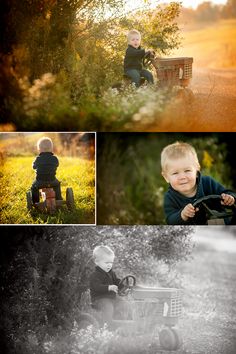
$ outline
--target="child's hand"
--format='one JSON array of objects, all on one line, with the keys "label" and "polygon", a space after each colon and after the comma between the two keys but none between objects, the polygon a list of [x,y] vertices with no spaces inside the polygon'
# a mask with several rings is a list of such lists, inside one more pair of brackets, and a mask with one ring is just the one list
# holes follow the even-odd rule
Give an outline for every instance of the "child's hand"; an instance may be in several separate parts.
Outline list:
[{"label": "child's hand", "polygon": [[224,205],[232,206],[235,202],[235,200],[233,196],[228,194],[222,193],[221,196],[222,199],[221,204]]},{"label": "child's hand", "polygon": [[192,218],[196,215],[194,214],[200,209],[196,208],[196,210],[190,202],[189,204],[187,204],[184,208],[181,213],[181,218],[185,221],[186,221],[190,218]]},{"label": "child's hand", "polygon": [[155,54],[155,51],[152,49],[148,49],[144,52],[149,53],[153,55]]},{"label": "child's hand", "polygon": [[118,287],[115,285],[109,285],[108,287],[108,291],[112,291],[116,293],[118,293]]}]

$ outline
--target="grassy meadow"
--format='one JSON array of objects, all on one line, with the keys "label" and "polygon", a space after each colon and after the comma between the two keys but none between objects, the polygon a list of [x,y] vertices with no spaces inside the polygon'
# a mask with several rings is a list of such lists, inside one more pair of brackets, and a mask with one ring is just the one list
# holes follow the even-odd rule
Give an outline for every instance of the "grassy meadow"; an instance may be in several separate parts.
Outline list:
[{"label": "grassy meadow", "polygon": [[[59,166],[57,170],[57,177],[61,182],[62,197],[65,201],[66,195],[66,188],[70,187],[73,189],[75,201],[75,209],[72,211],[68,211],[66,204],[53,215],[43,214],[36,210],[28,211],[26,201],[26,193],[30,188],[32,183],[35,178],[35,172],[32,168],[32,163],[36,156],[26,156],[21,152],[17,157],[16,153],[12,156],[3,156],[1,160],[0,171],[0,223],[5,224],[95,224],[95,165],[93,160],[76,157],[63,156],[59,156]],[[14,143],[10,139],[9,145]]]},{"label": "grassy meadow", "polygon": [[182,35],[183,39],[181,47],[173,52],[173,56],[189,56],[194,57],[194,67],[221,68],[228,68],[236,67],[236,19],[230,19],[228,20],[222,20],[215,22],[191,25],[182,25]]}]

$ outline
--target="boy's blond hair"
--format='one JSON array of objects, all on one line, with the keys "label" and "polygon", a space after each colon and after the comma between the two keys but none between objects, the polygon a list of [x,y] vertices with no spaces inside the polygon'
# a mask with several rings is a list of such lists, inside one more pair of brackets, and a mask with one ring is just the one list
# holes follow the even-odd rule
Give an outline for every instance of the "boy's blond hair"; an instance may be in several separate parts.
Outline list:
[{"label": "boy's blond hair", "polygon": [[37,148],[39,152],[52,152],[53,150],[53,144],[52,140],[48,137],[42,137],[42,138],[38,140],[37,144]]},{"label": "boy's blond hair", "polygon": [[169,159],[170,160],[172,160],[177,159],[183,157],[189,156],[192,158],[195,165],[198,170],[200,170],[200,165],[199,163],[197,154],[194,148],[194,147],[187,143],[183,142],[178,142],[178,141],[174,143],[167,146],[162,150],[161,155],[161,164],[162,172],[166,172]]},{"label": "boy's blond hair", "polygon": [[141,35],[139,31],[134,29],[133,29],[129,31],[127,35],[127,38],[128,42],[129,42],[133,34],[134,35],[138,35],[140,38],[141,40]]},{"label": "boy's blond hair", "polygon": [[101,246],[96,246],[93,251],[93,258],[96,262],[97,259],[101,259],[105,255],[110,255],[115,256],[113,251],[109,246],[99,245]]}]

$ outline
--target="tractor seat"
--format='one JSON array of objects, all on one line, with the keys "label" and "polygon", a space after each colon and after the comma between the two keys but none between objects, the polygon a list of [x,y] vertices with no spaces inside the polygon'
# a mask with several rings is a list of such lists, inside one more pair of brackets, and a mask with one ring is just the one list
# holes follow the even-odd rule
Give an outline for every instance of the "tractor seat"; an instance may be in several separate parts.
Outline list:
[{"label": "tractor seat", "polygon": [[[146,80],[147,79],[141,76],[140,81],[140,85],[143,85],[145,82]],[[128,75],[124,74],[123,75],[123,79],[129,81],[131,81],[131,79]]]},{"label": "tractor seat", "polygon": [[39,181],[37,182],[38,188],[52,188],[58,186],[59,182],[57,181],[45,181],[41,182]]}]

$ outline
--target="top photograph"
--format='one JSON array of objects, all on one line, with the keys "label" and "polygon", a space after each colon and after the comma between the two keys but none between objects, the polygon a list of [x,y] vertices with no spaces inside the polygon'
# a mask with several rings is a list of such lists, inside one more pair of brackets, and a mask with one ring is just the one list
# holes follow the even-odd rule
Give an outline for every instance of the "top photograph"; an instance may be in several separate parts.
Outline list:
[{"label": "top photograph", "polygon": [[50,131],[153,132],[236,132],[236,0],[193,1],[119,0],[97,0],[85,1],[71,0],[33,1],[2,0],[1,5],[2,28],[1,45],[1,72],[0,93],[1,97],[0,120],[0,132],[19,131]]}]

